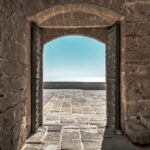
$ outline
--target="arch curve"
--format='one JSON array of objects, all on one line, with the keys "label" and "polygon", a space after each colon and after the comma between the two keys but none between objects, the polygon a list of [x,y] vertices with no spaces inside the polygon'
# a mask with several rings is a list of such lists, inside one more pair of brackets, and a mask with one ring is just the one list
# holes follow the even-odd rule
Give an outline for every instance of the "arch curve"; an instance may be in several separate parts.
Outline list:
[{"label": "arch curve", "polygon": [[[86,13],[84,14],[91,15],[92,15],[99,18],[99,19],[104,21],[106,26],[110,26],[116,22],[116,21],[120,20],[122,16],[116,12],[107,8],[99,6],[93,4],[89,4],[83,3],[85,4],[74,4],[58,5],[45,9],[45,10],[38,13],[30,17],[28,17],[29,20],[34,22],[41,27],[45,27],[41,25],[47,21],[60,15],[62,16],[62,20],[65,20],[64,14],[68,13],[71,14],[76,13],[74,12],[79,12],[81,14]],[[101,23],[99,23],[99,26],[101,26]]]},{"label": "arch curve", "polygon": [[84,36],[95,39],[96,40],[103,43],[106,43],[107,35],[107,33],[108,29],[106,28],[96,28],[88,29],[90,28],[84,29],[85,28],[81,28],[77,30],[77,29],[68,30],[66,29],[55,29],[57,30],[51,29],[42,29],[42,40],[43,44],[47,43],[57,38],[65,36],[74,35],[79,35]]}]

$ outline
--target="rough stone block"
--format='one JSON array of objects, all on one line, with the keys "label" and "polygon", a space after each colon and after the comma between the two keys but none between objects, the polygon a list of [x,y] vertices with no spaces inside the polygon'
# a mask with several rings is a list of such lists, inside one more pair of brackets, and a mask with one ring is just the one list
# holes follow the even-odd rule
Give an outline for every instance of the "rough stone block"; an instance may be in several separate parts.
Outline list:
[{"label": "rough stone block", "polygon": [[142,125],[148,129],[150,130],[150,114],[149,116],[150,112],[145,110],[146,111],[140,112],[139,111],[138,116]]},{"label": "rough stone block", "polygon": [[136,22],[138,23],[132,22],[127,22],[126,29],[126,35],[135,36],[143,36],[150,35],[150,27],[149,29],[150,23],[148,22],[143,22],[145,23],[141,22],[143,23]]},{"label": "rough stone block", "polygon": [[131,1],[127,1],[126,6],[127,6],[126,9],[126,19],[129,21],[143,21],[141,22],[145,21],[149,21],[150,19],[150,10],[149,12],[150,2],[146,0],[141,1],[133,0]]},{"label": "rough stone block", "polygon": [[133,143],[140,144],[149,144],[150,142],[150,130],[145,128],[145,127],[138,123],[139,122],[134,121],[130,120],[132,121],[128,121],[126,127],[126,133],[127,135]]}]

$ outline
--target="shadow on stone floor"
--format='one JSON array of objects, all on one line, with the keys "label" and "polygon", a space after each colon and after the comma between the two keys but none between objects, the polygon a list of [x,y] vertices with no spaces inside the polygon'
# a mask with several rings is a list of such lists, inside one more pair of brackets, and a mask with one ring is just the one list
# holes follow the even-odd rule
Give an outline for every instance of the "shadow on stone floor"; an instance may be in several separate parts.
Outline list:
[{"label": "shadow on stone floor", "polygon": [[109,132],[107,132],[107,128],[106,127],[103,140],[101,150],[150,150],[150,145],[142,146],[140,145],[136,145],[131,142],[128,138],[127,136],[123,135],[124,136],[120,135],[115,135],[112,137],[108,137],[108,134],[105,134]]}]

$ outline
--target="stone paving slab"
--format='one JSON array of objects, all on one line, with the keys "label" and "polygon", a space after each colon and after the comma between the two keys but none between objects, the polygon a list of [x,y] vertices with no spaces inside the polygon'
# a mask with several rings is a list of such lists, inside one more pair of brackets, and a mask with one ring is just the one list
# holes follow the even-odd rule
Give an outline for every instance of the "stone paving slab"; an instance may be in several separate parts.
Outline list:
[{"label": "stone paving slab", "polygon": [[80,140],[80,134],[78,130],[75,130],[67,129],[63,131],[62,136],[62,140]]},{"label": "stone paving slab", "polygon": [[63,140],[61,143],[61,150],[82,150],[81,143],[81,141],[79,140]]},{"label": "stone paving slab", "polygon": [[56,124],[52,124],[54,125],[49,125],[48,128],[48,132],[61,132],[62,128],[62,125]]},{"label": "stone paving slab", "polygon": [[101,144],[98,140],[98,142],[83,142],[83,149],[88,150],[100,150],[101,146]]},{"label": "stone paving slab", "polygon": [[61,132],[48,132],[45,138],[44,137],[44,142],[49,143],[47,142],[56,141],[60,141]]},{"label": "stone paving slab", "polygon": [[86,131],[81,131],[81,141],[84,142],[89,142],[100,141],[102,139],[101,136],[97,131],[95,133],[95,130],[88,130]]},{"label": "stone paving slab", "polygon": [[43,145],[39,144],[26,144],[24,148],[22,149],[25,150],[44,150],[45,149]]}]

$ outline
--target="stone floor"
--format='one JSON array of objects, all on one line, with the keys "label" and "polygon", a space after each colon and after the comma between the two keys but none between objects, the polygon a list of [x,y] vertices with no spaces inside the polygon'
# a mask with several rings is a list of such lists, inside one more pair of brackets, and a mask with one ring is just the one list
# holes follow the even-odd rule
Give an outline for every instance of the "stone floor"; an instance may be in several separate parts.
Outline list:
[{"label": "stone floor", "polygon": [[106,96],[105,91],[95,90],[44,90],[43,98],[44,100],[44,125],[38,129],[37,133],[33,135],[27,140],[26,144],[23,148],[23,150],[128,150],[150,150],[150,147],[138,147],[133,145],[125,136],[121,136],[109,137],[105,136],[106,114]]}]

